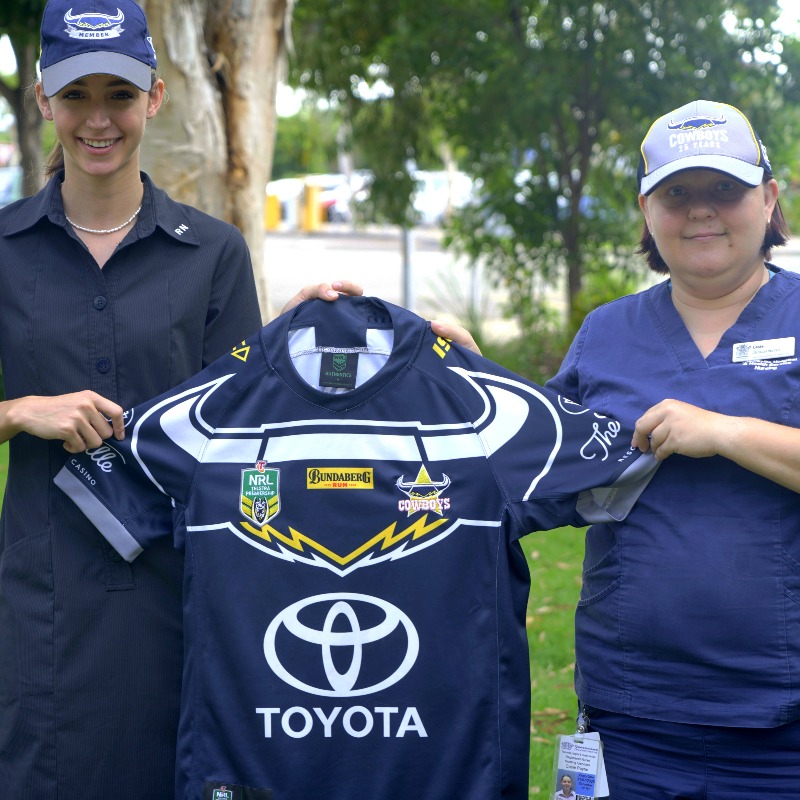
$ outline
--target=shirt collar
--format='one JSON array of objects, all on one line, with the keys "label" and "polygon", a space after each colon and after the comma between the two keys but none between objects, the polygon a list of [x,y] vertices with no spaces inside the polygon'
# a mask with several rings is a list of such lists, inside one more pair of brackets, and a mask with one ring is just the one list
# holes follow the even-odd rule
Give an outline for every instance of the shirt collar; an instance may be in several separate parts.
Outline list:
[{"label": "shirt collar", "polygon": [[[172,238],[187,244],[199,245],[199,238],[193,227],[197,220],[197,216],[192,223],[187,207],[172,200],[165,191],[155,186],[147,174],[142,172],[141,177],[144,189],[142,205],[137,227],[140,239],[151,235],[158,226]],[[42,191],[18,204],[17,210],[10,210],[10,218],[1,234],[8,236],[28,230],[45,218],[58,227],[65,228],[67,224],[60,189],[65,175],[62,170],[53,175]]]},{"label": "shirt collar", "polygon": [[9,209],[9,218],[2,233],[6,236],[16,234],[35,226],[40,220],[46,217],[54,224],[64,228],[66,224],[61,196],[60,187],[63,177],[63,170],[53,176],[42,191],[31,197],[17,203],[15,209]]},{"label": "shirt collar", "polygon": [[198,222],[197,214],[189,214],[190,208],[171,199],[165,191],[155,186],[145,173],[140,173],[144,187],[144,194],[138,229],[140,237],[144,238],[154,232],[157,227],[174,239],[186,244],[199,245],[199,237],[194,228]]}]

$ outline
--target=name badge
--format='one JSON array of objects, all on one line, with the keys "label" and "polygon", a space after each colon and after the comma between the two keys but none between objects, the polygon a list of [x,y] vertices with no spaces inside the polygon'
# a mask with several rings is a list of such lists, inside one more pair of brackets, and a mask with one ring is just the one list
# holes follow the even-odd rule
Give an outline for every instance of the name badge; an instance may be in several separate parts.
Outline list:
[{"label": "name badge", "polygon": [[733,345],[733,352],[732,359],[734,363],[739,362],[774,359],[787,357],[795,355],[795,337],[786,337],[759,341],[738,343]]},{"label": "name badge", "polygon": [[553,785],[556,793],[549,795],[558,798],[566,797],[572,800],[591,800],[609,796],[609,792],[599,732],[556,736],[556,746],[553,769]]}]

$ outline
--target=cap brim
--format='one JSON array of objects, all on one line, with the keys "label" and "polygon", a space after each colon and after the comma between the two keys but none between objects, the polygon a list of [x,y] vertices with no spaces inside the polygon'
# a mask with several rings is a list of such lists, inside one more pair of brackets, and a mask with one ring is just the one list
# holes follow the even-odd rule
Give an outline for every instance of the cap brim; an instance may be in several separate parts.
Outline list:
[{"label": "cap brim", "polygon": [[708,154],[707,155],[691,156],[677,159],[657,169],[640,180],[640,193],[647,196],[660,184],[675,173],[688,170],[705,169],[721,172],[734,178],[747,186],[754,187],[760,184],[764,176],[764,168],[733,157]]},{"label": "cap brim", "polygon": [[93,51],[73,56],[42,69],[41,75],[44,94],[49,97],[60,91],[69,84],[88,75],[105,74],[116,76],[134,85],[143,91],[149,91],[152,84],[152,69],[150,65],[124,54],[105,51]]}]

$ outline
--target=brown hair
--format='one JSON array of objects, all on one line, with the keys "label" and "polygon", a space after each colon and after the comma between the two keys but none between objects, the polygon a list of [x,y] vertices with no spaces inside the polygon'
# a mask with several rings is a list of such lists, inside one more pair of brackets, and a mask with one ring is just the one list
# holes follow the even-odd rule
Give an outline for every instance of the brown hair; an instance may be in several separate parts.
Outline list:
[{"label": "brown hair", "polygon": [[[779,202],[777,200],[770,221],[766,228],[764,240],[760,251],[766,260],[770,260],[771,252],[772,247],[784,245],[790,238],[790,232]],[[659,252],[652,234],[645,220],[639,244],[635,252],[644,256],[649,268],[654,272],[660,274],[669,274],[669,268]],[[764,177],[764,184],[773,179],[772,175]]]}]

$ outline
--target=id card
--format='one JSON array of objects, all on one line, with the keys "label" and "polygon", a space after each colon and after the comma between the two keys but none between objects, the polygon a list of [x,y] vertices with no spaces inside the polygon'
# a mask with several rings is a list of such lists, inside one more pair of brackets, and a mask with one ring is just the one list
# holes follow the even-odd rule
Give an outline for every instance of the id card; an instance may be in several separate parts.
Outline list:
[{"label": "id card", "polygon": [[602,745],[598,732],[557,736],[553,775],[553,792],[550,796],[557,800],[564,798],[571,800],[593,800],[599,797],[606,797],[609,793],[602,754]]}]

